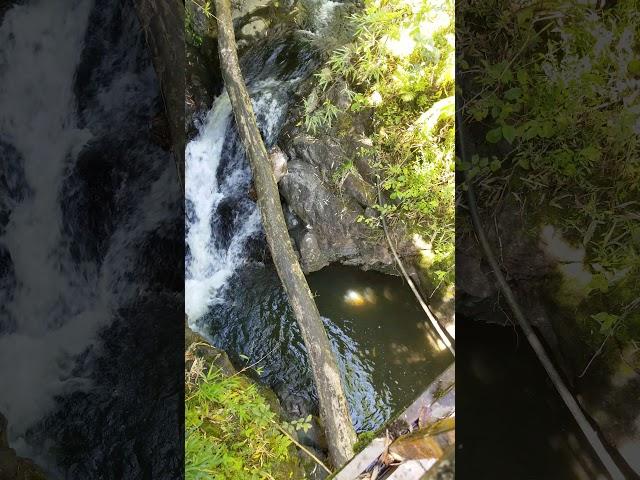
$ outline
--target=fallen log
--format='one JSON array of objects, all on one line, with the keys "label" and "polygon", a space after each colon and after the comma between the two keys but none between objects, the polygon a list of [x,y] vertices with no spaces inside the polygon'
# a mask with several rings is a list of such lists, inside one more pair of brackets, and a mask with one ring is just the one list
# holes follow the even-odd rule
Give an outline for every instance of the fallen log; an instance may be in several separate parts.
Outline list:
[{"label": "fallen log", "polygon": [[318,395],[320,414],[328,442],[330,459],[335,467],[340,467],[352,457],[356,436],[350,418],[337,364],[316,305],[293,248],[286,225],[272,166],[265,146],[257,126],[255,116],[239,65],[229,0],[215,0],[218,29],[219,51],[224,82],[231,102],[237,127],[250,163],[264,230],[274,263],[300,328],[307,351]]},{"label": "fallen log", "polygon": [[[401,414],[378,431],[376,438],[358,454],[335,475],[335,480],[374,480],[378,478],[411,479],[416,480],[435,465],[455,447],[455,365],[452,364]],[[453,477],[442,477],[448,480]]]}]

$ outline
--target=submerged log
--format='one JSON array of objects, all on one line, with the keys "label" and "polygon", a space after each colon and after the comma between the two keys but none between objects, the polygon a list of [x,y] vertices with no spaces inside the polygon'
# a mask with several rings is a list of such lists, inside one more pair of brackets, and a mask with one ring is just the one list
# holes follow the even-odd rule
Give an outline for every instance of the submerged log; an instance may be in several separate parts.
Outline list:
[{"label": "submerged log", "polygon": [[219,50],[224,82],[230,98],[237,126],[250,163],[263,225],[274,263],[300,328],[307,351],[319,399],[320,415],[328,439],[330,459],[337,468],[351,459],[356,436],[350,418],[337,364],[330,347],[329,340],[314,300],[293,248],[286,225],[274,172],[265,146],[258,129],[252,106],[239,65],[229,0],[216,0],[216,15],[218,23]]},{"label": "submerged log", "polygon": [[180,182],[184,188],[184,162],[185,140],[184,115],[185,69],[184,36],[184,2],[179,0],[170,0],[159,2],[152,0],[134,0],[137,14],[143,28],[146,40],[150,50],[155,70],[159,79],[165,110],[167,116],[176,165]]}]

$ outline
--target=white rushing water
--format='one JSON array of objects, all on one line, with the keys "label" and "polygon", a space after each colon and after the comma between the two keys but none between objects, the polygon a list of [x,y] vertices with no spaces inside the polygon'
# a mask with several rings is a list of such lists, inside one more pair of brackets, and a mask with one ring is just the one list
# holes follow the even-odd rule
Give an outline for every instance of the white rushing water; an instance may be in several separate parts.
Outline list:
[{"label": "white rushing water", "polygon": [[[185,163],[186,227],[188,231],[186,237],[187,257],[185,261],[185,309],[192,327],[197,328],[196,321],[206,314],[211,306],[225,301],[225,291],[230,278],[247,260],[246,243],[261,231],[259,213],[254,203],[246,200],[251,176],[241,143],[232,124],[232,113],[228,95],[224,92],[216,100],[201,126],[198,134],[186,147]],[[254,47],[254,51],[246,53],[244,73],[257,121],[267,145],[274,144],[283,123],[295,88],[309,72],[310,57],[299,58],[294,38],[284,41],[277,39]],[[330,0],[309,0],[308,5],[313,22],[312,29],[317,33],[327,27],[341,4]],[[219,210],[231,208],[231,228],[228,211],[225,215]],[[232,238],[224,242],[219,239],[228,235]]]},{"label": "white rushing water", "polygon": [[[240,226],[232,232],[230,242],[216,242],[222,220],[218,209],[223,201],[229,198],[246,197],[251,174],[236,133],[232,125],[232,111],[228,95],[224,91],[216,100],[202,125],[196,138],[186,146],[185,194],[188,207],[193,207],[187,214],[188,232],[185,240],[190,253],[185,263],[185,308],[191,324],[206,314],[211,305],[224,301],[225,286],[233,274],[247,259],[245,248],[248,240],[260,232],[261,227],[259,211],[253,202],[234,203],[233,217]],[[281,81],[269,79],[257,82],[250,87],[254,110],[267,139],[274,138],[288,106],[279,95],[286,84],[297,80]],[[231,164],[228,174],[220,179],[219,170],[225,161]]]},{"label": "white rushing water", "polygon": [[[72,335],[86,335],[87,324],[78,315],[52,332],[56,318],[52,313],[61,310],[63,300],[71,286],[65,279],[65,260],[59,253],[62,225],[62,215],[58,197],[69,157],[73,158],[91,137],[90,132],[76,128],[73,88],[74,73],[78,64],[92,1],[75,2],[71,8],[62,0],[44,0],[19,6],[8,11],[0,28],[2,59],[0,99],[0,134],[4,140],[13,145],[22,158],[26,182],[31,194],[14,208],[2,242],[11,254],[18,286],[7,309],[18,324],[14,333],[0,337],[0,384],[7,386],[0,397],[0,409],[9,419],[13,432],[24,432],[41,413],[52,408],[53,396],[71,387],[72,380],[64,380],[59,373],[62,353],[73,354],[79,351],[65,351],[64,339]],[[34,382],[42,382],[37,395]]]},{"label": "white rushing water", "polygon": [[[92,387],[86,372],[78,371],[77,357],[96,345],[98,333],[115,319],[117,309],[145,293],[133,289],[138,243],[166,218],[170,200],[166,196],[175,177],[171,168],[161,171],[148,165],[137,190],[139,197],[118,212],[117,225],[108,237],[99,261],[78,260],[71,248],[75,240],[73,229],[66,221],[70,218],[86,218],[88,213],[74,204],[74,195],[83,188],[82,181],[68,184],[83,148],[110,128],[125,128],[132,97],[140,98],[141,109],[148,109],[157,93],[150,81],[155,82],[151,68],[104,82],[98,89],[96,103],[89,110],[81,128],[74,87],[94,0],[33,0],[8,10],[0,28],[0,142],[13,147],[16,159],[0,159],[3,170],[20,165],[25,173],[20,198],[11,200],[9,223],[0,233],[0,246],[10,255],[15,281],[0,319],[0,411],[8,418],[10,441],[20,454],[38,457],[28,444],[25,433],[56,408],[56,398]],[[105,79],[111,65],[137,61],[134,45],[122,45],[122,51],[131,51],[131,58],[121,59],[100,57]],[[96,224],[109,223],[111,212],[104,211]],[[136,154],[134,145],[127,145],[132,161]],[[122,123],[113,124],[112,119],[122,117]],[[65,190],[71,198],[63,198]]]},{"label": "white rushing water", "polygon": [[228,95],[224,92],[215,102],[205,121],[197,138],[186,146],[185,196],[193,206],[193,220],[189,225],[186,241],[190,251],[190,259],[186,262],[185,283],[185,308],[190,320],[194,321],[204,315],[211,304],[220,299],[217,295],[243,259],[243,246],[246,239],[258,230],[259,224],[257,210],[251,211],[241,231],[235,233],[229,248],[224,250],[216,247],[213,241],[214,231],[212,220],[216,210],[228,191],[243,183],[246,172],[239,169],[234,172],[234,177],[220,183],[217,178],[217,171],[221,161],[227,130],[231,121],[231,107]]}]

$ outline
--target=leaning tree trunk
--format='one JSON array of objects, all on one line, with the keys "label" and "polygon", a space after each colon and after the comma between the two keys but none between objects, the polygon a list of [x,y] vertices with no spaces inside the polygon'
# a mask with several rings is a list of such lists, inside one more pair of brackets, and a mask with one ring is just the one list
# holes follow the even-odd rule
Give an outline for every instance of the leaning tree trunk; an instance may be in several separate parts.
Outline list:
[{"label": "leaning tree trunk", "polygon": [[180,182],[184,188],[185,131],[184,122],[185,63],[184,42],[184,15],[185,9],[184,2],[180,0],[135,0],[134,4],[145,34],[146,40],[152,55],[155,70],[158,75],[171,136],[171,141]]},{"label": "leaning tree trunk", "polygon": [[216,0],[219,49],[224,82],[231,101],[238,129],[250,162],[264,229],[274,263],[298,323],[307,349],[319,399],[320,415],[328,439],[330,459],[336,467],[340,467],[352,457],[356,436],[350,418],[337,364],[331,349],[327,334],[312,295],[292,246],[284,218],[278,189],[269,157],[258,129],[252,106],[239,65],[229,0]]}]

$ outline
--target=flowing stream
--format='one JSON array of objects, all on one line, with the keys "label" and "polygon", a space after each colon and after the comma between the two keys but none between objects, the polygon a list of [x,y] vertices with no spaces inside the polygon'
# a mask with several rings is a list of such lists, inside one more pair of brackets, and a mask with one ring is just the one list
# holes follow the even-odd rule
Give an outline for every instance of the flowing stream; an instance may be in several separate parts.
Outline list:
[{"label": "flowing stream", "polygon": [[[144,462],[145,455],[124,443],[141,441],[121,430],[139,421],[143,413],[126,416],[109,405],[121,396],[122,409],[131,408],[133,381],[118,372],[120,357],[109,340],[112,329],[130,331],[149,304],[157,302],[162,293],[176,298],[165,302],[165,309],[180,301],[159,277],[169,265],[181,265],[180,242],[175,247],[179,253],[159,258],[161,246],[181,235],[179,217],[181,197],[171,156],[151,142],[149,127],[153,116],[161,112],[159,89],[138,21],[130,2],[81,0],[28,0],[8,9],[0,26],[0,184],[0,410],[9,420],[9,441],[19,454],[34,458],[54,478],[106,478],[141,478],[144,469],[131,464]],[[86,418],[94,418],[95,425],[84,425]],[[157,335],[149,333],[149,343]],[[162,316],[154,318],[161,326]]]},{"label": "flowing stream", "polygon": [[[186,254],[185,269],[186,309],[191,325],[228,352],[237,364],[262,359],[260,380],[276,392],[289,416],[298,417],[317,410],[317,400],[300,333],[270,259],[265,259],[265,242],[256,205],[248,196],[251,174],[234,122],[227,93],[222,92],[200,126],[198,135],[186,146]],[[318,295],[317,302],[340,366],[354,424],[359,431],[377,429],[396,412],[411,402],[451,361],[448,353],[443,351],[427,326],[426,319],[408,289],[399,278],[332,265],[309,276],[310,287]],[[267,149],[275,145],[295,90],[319,65],[308,44],[300,39],[297,32],[277,36],[249,50],[241,59],[246,82]],[[335,2],[321,2],[318,20],[324,26],[336,6]]]}]

